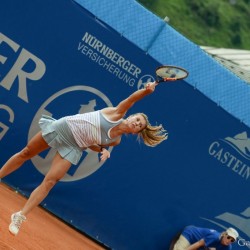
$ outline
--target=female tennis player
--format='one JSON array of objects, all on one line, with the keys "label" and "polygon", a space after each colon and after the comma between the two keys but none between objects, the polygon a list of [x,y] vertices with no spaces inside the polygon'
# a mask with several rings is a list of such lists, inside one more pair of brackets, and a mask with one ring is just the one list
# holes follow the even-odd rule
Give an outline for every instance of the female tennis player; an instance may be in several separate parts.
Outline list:
[{"label": "female tennis player", "polygon": [[22,222],[26,220],[26,217],[31,210],[40,204],[46,197],[55,184],[61,179],[73,164],[77,164],[81,157],[83,150],[89,148],[94,151],[101,153],[100,160],[104,161],[110,157],[110,153],[105,147],[118,145],[123,134],[135,134],[144,141],[147,146],[155,146],[167,139],[167,133],[161,125],[157,126],[151,126],[146,115],[142,113],[131,115],[125,119],[126,112],[138,101],[154,91],[158,82],[151,82],[146,84],[145,88],[136,91],[127,98],[119,103],[116,107],[107,107],[101,110],[83,114],[79,114],[71,116],[67,116],[57,120],[47,116],[43,116],[39,122],[41,131],[36,134],[21,151],[11,157],[0,170],[0,179],[21,167],[23,163],[30,159],[41,152],[50,147],[55,148],[57,151],[51,164],[50,169],[42,182],[31,194],[21,211],[15,213],[11,215],[11,222],[9,226],[9,230],[14,236],[18,233]]}]

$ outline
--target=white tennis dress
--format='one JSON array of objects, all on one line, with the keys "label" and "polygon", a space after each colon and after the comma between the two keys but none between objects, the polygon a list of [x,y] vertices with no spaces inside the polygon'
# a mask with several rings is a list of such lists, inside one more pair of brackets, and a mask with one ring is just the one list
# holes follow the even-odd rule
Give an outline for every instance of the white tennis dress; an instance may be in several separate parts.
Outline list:
[{"label": "white tennis dress", "polygon": [[111,129],[115,126],[121,123],[123,119],[114,122],[109,120],[99,111],[96,111],[87,113],[74,115],[70,116],[67,116],[57,120],[49,116],[43,115],[39,122],[42,132],[43,137],[50,147],[55,148],[64,159],[66,159],[73,164],[77,165],[82,155],[82,151],[92,145],[107,145],[112,142],[118,139],[118,137],[111,139],[110,134]]}]

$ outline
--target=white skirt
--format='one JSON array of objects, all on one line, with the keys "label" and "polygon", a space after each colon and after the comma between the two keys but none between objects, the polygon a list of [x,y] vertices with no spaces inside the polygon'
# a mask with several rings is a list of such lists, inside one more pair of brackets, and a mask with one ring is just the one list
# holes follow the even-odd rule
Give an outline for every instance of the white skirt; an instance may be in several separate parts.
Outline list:
[{"label": "white skirt", "polygon": [[50,147],[55,148],[61,156],[63,158],[75,165],[77,165],[82,155],[82,151],[83,149],[78,146],[73,136],[73,135],[68,126],[65,118],[60,118],[62,119],[57,120],[49,116],[43,115],[42,114],[42,118],[39,120],[39,124],[42,132],[42,135],[44,139]]}]

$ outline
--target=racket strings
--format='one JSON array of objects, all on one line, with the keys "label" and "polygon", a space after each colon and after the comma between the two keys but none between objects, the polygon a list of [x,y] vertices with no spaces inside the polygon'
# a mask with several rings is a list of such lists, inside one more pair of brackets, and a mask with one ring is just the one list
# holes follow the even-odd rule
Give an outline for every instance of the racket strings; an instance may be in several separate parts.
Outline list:
[{"label": "racket strings", "polygon": [[156,77],[157,81],[165,81],[169,79],[175,79],[177,80],[186,78],[188,76],[188,72],[186,70],[176,66],[169,66],[165,65],[167,66],[162,66],[157,68],[156,71]]}]

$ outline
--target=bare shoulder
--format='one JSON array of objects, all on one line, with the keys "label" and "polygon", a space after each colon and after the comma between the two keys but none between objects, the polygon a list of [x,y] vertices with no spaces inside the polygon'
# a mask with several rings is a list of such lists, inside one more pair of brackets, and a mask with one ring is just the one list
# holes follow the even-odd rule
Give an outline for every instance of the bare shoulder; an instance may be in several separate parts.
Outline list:
[{"label": "bare shoulder", "polygon": [[106,108],[105,108],[101,110],[102,114],[110,120],[112,121],[116,121],[122,118],[123,118],[124,114],[120,113],[118,108],[116,107],[108,107]]},{"label": "bare shoulder", "polygon": [[117,108],[115,107],[107,107],[105,108],[104,108],[101,110],[102,114],[107,115],[114,113],[115,113]]}]

